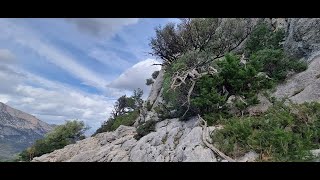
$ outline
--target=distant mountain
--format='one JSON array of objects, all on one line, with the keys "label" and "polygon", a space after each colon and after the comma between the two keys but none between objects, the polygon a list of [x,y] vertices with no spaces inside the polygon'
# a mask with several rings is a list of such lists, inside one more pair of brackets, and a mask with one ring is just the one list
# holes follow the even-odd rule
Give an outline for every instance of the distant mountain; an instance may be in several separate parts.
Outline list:
[{"label": "distant mountain", "polygon": [[13,108],[5,104],[0,102],[0,161],[8,160],[14,157],[14,155],[20,152],[26,148],[32,145],[36,140],[41,138],[47,133],[51,131],[56,125],[50,125],[38,119],[34,116]]}]

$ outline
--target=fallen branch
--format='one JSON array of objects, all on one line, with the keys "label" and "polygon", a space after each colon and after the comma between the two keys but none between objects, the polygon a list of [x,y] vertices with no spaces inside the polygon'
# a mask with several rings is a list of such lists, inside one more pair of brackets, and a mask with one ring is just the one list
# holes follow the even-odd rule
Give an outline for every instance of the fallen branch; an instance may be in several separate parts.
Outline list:
[{"label": "fallen branch", "polygon": [[206,146],[212,150],[213,152],[217,154],[224,159],[225,159],[229,162],[235,162],[237,161],[233,159],[226,155],[211,144],[207,141],[208,133],[207,122],[199,115],[198,114],[199,121],[200,119],[200,124],[203,129],[202,140]]}]

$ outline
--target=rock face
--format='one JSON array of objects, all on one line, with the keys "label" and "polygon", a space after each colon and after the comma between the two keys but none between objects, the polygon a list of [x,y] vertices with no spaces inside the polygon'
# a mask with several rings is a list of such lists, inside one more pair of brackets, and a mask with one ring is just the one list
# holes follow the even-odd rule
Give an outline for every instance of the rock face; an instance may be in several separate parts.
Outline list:
[{"label": "rock face", "polygon": [[[157,115],[154,109],[157,105],[163,101],[161,94],[162,96],[162,94],[163,89],[162,86],[164,78],[164,69],[161,69],[155,81],[152,86],[149,96],[144,104],[144,105],[141,111],[140,115],[136,120],[134,126],[137,127],[139,123],[140,124],[152,119],[153,120],[157,121],[158,119]],[[148,109],[148,105],[149,107],[151,109]]]},{"label": "rock face", "polygon": [[160,91],[161,91],[164,78],[164,69],[161,69],[159,72],[159,73],[155,81],[152,86],[147,102],[148,100],[150,104],[153,105],[156,101],[159,96]]},{"label": "rock face", "polygon": [[280,98],[288,97],[291,100],[296,103],[300,103],[314,101],[320,101],[320,56],[314,58],[309,65],[308,69],[305,71],[295,75],[287,80],[286,82],[278,86],[275,93],[274,94],[275,97]]},{"label": "rock face", "polygon": [[290,18],[286,20],[287,24],[287,36],[284,43],[284,48],[287,53],[304,60],[309,64],[307,70],[291,77],[284,83],[278,86],[275,93],[273,95],[278,98],[282,98],[287,97],[291,100],[296,103],[300,103],[314,101],[320,101],[320,70],[320,18]]},{"label": "rock face", "polygon": [[121,125],[117,130],[113,132],[101,133],[93,137],[87,138],[83,140],[79,141],[75,144],[68,145],[62,149],[56,150],[52,153],[43,155],[44,156],[34,158],[33,161],[54,162],[59,162],[63,161],[70,162],[76,161],[81,162],[100,162],[123,161],[129,161],[129,154],[132,148],[136,141],[133,137],[136,133],[134,127],[129,127]]},{"label": "rock face", "polygon": [[284,43],[284,48],[286,52],[299,58],[303,58],[303,57],[308,61],[309,61],[314,58],[314,56],[318,55],[320,51],[320,18],[289,18],[288,21],[288,35]]},{"label": "rock face", "polygon": [[18,110],[11,107],[0,102],[0,153],[1,155],[0,160],[6,160],[11,158],[14,154],[19,152],[33,144],[37,139],[42,138],[45,134],[53,129],[53,126],[50,125],[41,121],[35,117],[31,115]]},{"label": "rock face", "polygon": [[[121,161],[148,162],[168,162],[203,161],[216,162],[217,160],[213,152],[203,144],[201,139],[202,129],[197,118],[193,118],[186,122],[182,122],[177,119],[170,119],[159,122],[156,126],[156,131],[149,134],[143,137],[138,141],[132,137],[136,134],[136,130],[134,127],[120,126],[116,131],[112,132],[101,133],[95,136],[79,141],[75,144],[68,145],[64,148],[42,156],[33,159],[34,162],[59,162],[63,161],[67,162],[71,162],[75,161],[80,162],[117,162]],[[212,126],[211,129],[215,129]]]},{"label": "rock face", "polygon": [[249,107],[248,110],[249,114],[252,115],[258,115],[263,113],[267,111],[270,106],[272,106],[272,104],[266,97],[259,94],[258,97],[258,99],[260,103],[254,106]]},{"label": "rock face", "polygon": [[150,161],[163,162],[170,162],[201,161],[206,161],[213,162],[217,161],[215,156],[209,148],[205,147],[201,139],[202,135],[202,129],[199,125],[199,121],[196,117],[185,122],[181,122],[177,119],[170,119],[163,121],[159,122],[156,126],[156,132],[153,132],[141,138],[133,148],[130,154],[130,160],[135,161],[152,162]]}]

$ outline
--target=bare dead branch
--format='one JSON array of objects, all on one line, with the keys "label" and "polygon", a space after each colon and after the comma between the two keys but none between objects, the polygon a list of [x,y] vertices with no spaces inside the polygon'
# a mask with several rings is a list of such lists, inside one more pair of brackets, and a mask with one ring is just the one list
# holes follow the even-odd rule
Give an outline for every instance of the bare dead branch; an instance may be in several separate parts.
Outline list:
[{"label": "bare dead branch", "polygon": [[215,153],[224,159],[225,159],[229,162],[236,162],[236,160],[235,160],[230,157],[226,155],[214,146],[207,141],[207,139],[209,135],[207,126],[207,122],[199,115],[198,114],[199,121],[200,119],[200,124],[203,129],[202,134],[202,140],[206,146],[210,149]]},{"label": "bare dead branch", "polygon": [[192,81],[192,83],[191,87],[188,92],[187,99],[188,105],[187,109],[184,113],[182,117],[184,117],[189,110],[190,108],[190,97],[193,90],[196,82],[194,81]]}]

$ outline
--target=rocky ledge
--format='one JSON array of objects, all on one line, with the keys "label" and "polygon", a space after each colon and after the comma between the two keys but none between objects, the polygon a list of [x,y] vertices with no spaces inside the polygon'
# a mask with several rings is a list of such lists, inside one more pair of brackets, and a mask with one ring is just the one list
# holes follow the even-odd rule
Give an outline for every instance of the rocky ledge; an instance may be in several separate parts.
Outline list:
[{"label": "rocky ledge", "polygon": [[[201,139],[202,137],[202,127],[199,126],[199,122],[197,118],[193,118],[188,121],[182,122],[177,119],[167,119],[156,124],[156,131],[149,134],[143,137],[138,141],[133,136],[137,133],[135,127],[120,126],[116,131],[103,133],[97,135],[67,146],[64,148],[42,156],[33,159],[34,162],[59,162],[63,161],[68,162],[80,161],[91,162],[106,162],[123,161],[150,162],[154,161],[161,162],[167,162],[171,161],[175,162],[192,161],[207,161],[214,162],[218,161],[215,155],[209,148],[205,146]],[[211,126],[209,129],[213,130],[215,128]]]}]

